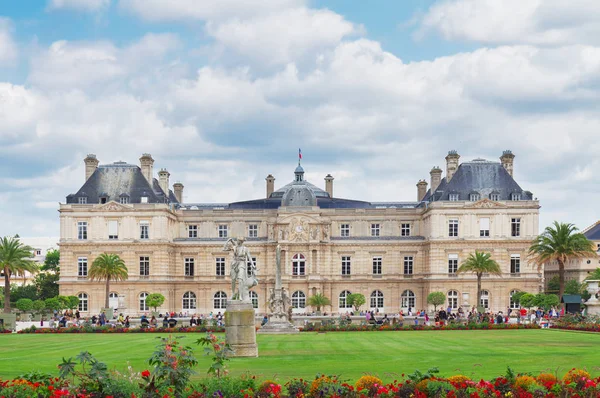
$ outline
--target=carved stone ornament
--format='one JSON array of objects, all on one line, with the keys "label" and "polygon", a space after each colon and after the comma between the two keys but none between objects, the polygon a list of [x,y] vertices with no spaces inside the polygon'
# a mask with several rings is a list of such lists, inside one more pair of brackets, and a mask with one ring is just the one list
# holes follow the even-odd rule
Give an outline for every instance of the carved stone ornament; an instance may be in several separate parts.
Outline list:
[{"label": "carved stone ornament", "polygon": [[93,208],[93,211],[127,211],[131,210],[131,208],[113,201],[110,201],[109,203],[97,206]]},{"label": "carved stone ornament", "polygon": [[476,202],[471,205],[470,205],[466,207],[473,208],[503,208],[508,207],[500,203],[493,201],[489,199],[485,198]]},{"label": "carved stone ornament", "polygon": [[290,223],[288,228],[288,235],[290,241],[309,241],[310,227],[307,220],[299,218],[294,218]]}]

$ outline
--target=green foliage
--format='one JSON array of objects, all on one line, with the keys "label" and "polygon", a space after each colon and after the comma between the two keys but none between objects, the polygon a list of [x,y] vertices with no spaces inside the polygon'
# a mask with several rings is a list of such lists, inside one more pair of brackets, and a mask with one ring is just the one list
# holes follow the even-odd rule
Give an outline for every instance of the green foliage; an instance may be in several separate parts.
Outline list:
[{"label": "green foliage", "polygon": [[60,254],[59,250],[51,250],[47,252],[44,263],[41,268],[41,271],[48,271],[58,273],[60,270],[59,266],[60,258]]},{"label": "green foliage", "polygon": [[256,379],[253,377],[241,376],[243,377],[237,377],[207,378],[202,380],[195,388],[195,390],[203,393],[205,397],[217,397],[240,398],[245,398],[245,391],[251,390],[256,391],[257,390]]},{"label": "green foliage", "polygon": [[442,292],[431,292],[427,297],[427,303],[433,305],[434,307],[434,311],[437,311],[437,306],[443,305],[445,303],[446,299],[446,295]]},{"label": "green foliage", "polygon": [[39,313],[43,312],[45,310],[46,306],[45,302],[42,300],[36,300],[34,301],[33,302],[33,310]]},{"label": "green foliage", "polygon": [[25,285],[23,286],[11,285],[11,301],[15,302],[23,298],[34,300],[38,298],[37,289],[35,285]]},{"label": "green foliage", "polygon": [[165,338],[160,338],[161,342],[148,361],[149,364],[154,367],[149,376],[144,379],[146,383],[144,387],[147,392],[152,393],[156,387],[162,387],[167,386],[172,387],[175,391],[175,395],[178,396],[183,392],[191,377],[195,373],[192,368],[198,363],[193,354],[191,347],[185,346],[181,346],[179,340],[182,337],[175,337],[169,336]]},{"label": "green foliage", "polygon": [[106,364],[95,359],[88,351],[83,351],[75,357],[75,360],[71,357],[67,359],[62,358],[62,362],[58,366],[60,378],[65,380],[71,378],[74,384],[76,381],[82,389],[90,393],[93,392],[103,394],[105,392],[105,388],[109,382],[110,378]]},{"label": "green foliage", "polygon": [[560,301],[557,295],[553,294],[548,294],[550,295],[540,293],[535,295],[526,293],[520,297],[520,306],[527,308],[531,308],[538,307],[547,310],[560,304]]},{"label": "green foliage", "polygon": [[165,299],[165,298],[162,294],[158,293],[152,293],[147,296],[146,300],[146,304],[150,307],[154,308],[155,313],[157,311],[157,307],[159,307],[164,303]]},{"label": "green foliage", "polygon": [[360,307],[366,303],[366,299],[364,295],[359,293],[355,293],[348,295],[346,299],[347,304],[351,306],[354,306],[355,310],[355,311],[359,311]]},{"label": "green foliage", "polygon": [[42,300],[45,300],[49,298],[55,297],[59,295],[59,287],[58,283],[60,275],[56,273],[51,273],[43,272],[36,275],[33,282],[37,290],[38,297]]},{"label": "green foliage", "polygon": [[320,311],[321,307],[326,306],[331,304],[331,303],[330,299],[321,293],[318,293],[308,298],[307,302],[309,306],[316,307],[316,311]]},{"label": "green foliage", "polygon": [[33,248],[32,248],[21,243],[17,236],[13,237],[4,237],[0,239],[0,268],[4,274],[5,289],[4,294],[4,313],[11,313],[11,289],[6,287],[10,286],[10,279],[12,275],[24,275],[25,272],[36,273],[38,269],[36,263],[30,259],[33,257]]},{"label": "green foliage", "polygon": [[105,308],[109,308],[109,301],[110,281],[123,281],[128,279],[128,270],[123,260],[116,254],[111,254],[103,253],[98,256],[91,265],[88,275],[91,280],[106,281],[105,304]]},{"label": "green foliage", "polygon": [[61,303],[57,296],[52,298],[49,298],[45,300],[45,307],[53,311],[55,310],[58,311],[62,309]]},{"label": "green foliage", "polygon": [[16,307],[22,312],[27,312],[32,310],[33,308],[33,302],[31,299],[25,298],[21,298],[23,299],[19,299],[16,303]]},{"label": "green foliage", "polygon": [[463,273],[470,272],[475,274],[479,277],[484,273],[501,276],[501,270],[499,264],[495,260],[491,259],[491,253],[487,253],[483,252],[475,251],[475,253],[471,253],[465,261],[461,265],[458,269],[456,273]]},{"label": "green foliage", "polygon": [[528,293],[524,293],[526,294],[521,295],[519,302],[522,307],[527,308],[531,308],[535,306],[535,304],[536,296],[532,294]]},{"label": "green foliage", "polygon": [[224,342],[219,342],[216,336],[208,332],[206,336],[197,340],[196,344],[204,346],[205,355],[212,356],[212,362],[207,372],[209,374],[215,375],[218,378],[227,373],[225,361],[226,363],[234,353],[230,346]]},{"label": "green foliage", "polygon": [[600,280],[600,268],[597,268],[587,276],[585,280]]},{"label": "green foliage", "polygon": [[522,297],[526,294],[528,294],[527,292],[521,291],[517,291],[512,295],[512,299],[515,303],[523,306],[524,307],[521,302]]},{"label": "green foliage", "polygon": [[70,307],[71,301],[68,296],[59,295],[58,297],[57,297],[60,303],[60,310],[68,309],[72,308]]},{"label": "green foliage", "polygon": [[559,276],[557,275],[549,279],[547,285],[547,292],[549,293],[553,293],[558,294],[560,290],[560,285]]},{"label": "green foliage", "polygon": [[415,383],[417,383],[423,380],[432,378],[436,375],[435,374],[439,373],[439,369],[437,367],[434,367],[430,368],[424,373],[417,369],[411,374],[407,374],[407,378]]}]

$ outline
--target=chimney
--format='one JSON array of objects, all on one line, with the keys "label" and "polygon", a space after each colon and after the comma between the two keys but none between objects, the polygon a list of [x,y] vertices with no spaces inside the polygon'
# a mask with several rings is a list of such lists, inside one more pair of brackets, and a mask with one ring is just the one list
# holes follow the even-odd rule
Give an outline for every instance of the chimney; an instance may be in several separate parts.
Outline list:
[{"label": "chimney", "polygon": [[418,189],[417,192],[417,201],[422,201],[426,194],[427,190],[428,183],[424,180],[419,180],[419,181],[416,185]]},{"label": "chimney", "polygon": [[87,181],[97,168],[99,163],[97,159],[95,154],[88,154],[86,158],[84,159],[85,167],[85,181]]},{"label": "chimney", "polygon": [[333,198],[333,183],[334,177],[331,176],[331,174],[328,174],[325,178],[325,188],[326,192],[330,195],[331,198]]},{"label": "chimney", "polygon": [[182,198],[183,200],[183,191],[184,185],[180,182],[176,182],[173,186],[174,195],[179,203],[183,203]]},{"label": "chimney", "polygon": [[442,171],[438,166],[436,166],[431,169],[430,173],[431,179],[431,183],[430,187],[432,196],[434,195],[436,190],[440,184],[441,181]]},{"label": "chimney", "polygon": [[161,188],[167,197],[169,196],[169,179],[170,173],[165,169],[161,169],[158,174],[159,178],[159,184]]},{"label": "chimney", "polygon": [[153,174],[153,168],[154,160],[150,154],[144,153],[140,159],[140,164],[142,173],[149,183],[151,187],[152,186]]},{"label": "chimney", "polygon": [[265,179],[267,183],[266,186],[266,198],[268,199],[270,196],[274,191],[274,185],[275,177],[270,174]]},{"label": "chimney", "polygon": [[446,157],[446,176],[447,182],[450,182],[459,165],[459,160],[460,156],[457,152],[456,150],[451,150]]},{"label": "chimney", "polygon": [[507,171],[510,175],[512,178],[513,174],[513,167],[514,159],[515,155],[513,154],[511,150],[505,150],[500,158],[502,165]]}]

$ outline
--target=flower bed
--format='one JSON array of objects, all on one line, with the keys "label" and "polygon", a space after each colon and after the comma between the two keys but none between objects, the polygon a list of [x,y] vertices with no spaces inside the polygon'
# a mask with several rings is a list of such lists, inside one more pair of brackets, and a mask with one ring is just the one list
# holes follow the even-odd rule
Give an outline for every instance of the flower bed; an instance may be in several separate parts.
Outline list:
[{"label": "flower bed", "polygon": [[554,329],[572,330],[577,331],[596,332],[600,332],[600,317],[596,316],[590,316],[584,317],[578,314],[567,314],[556,321],[554,325],[550,327]]},{"label": "flower bed", "polygon": [[555,325],[550,327],[553,329],[570,330],[575,331],[596,332],[600,332],[600,325],[597,324],[593,325],[587,325],[583,324],[585,325],[575,325],[563,326]]},{"label": "flower bed", "polygon": [[158,327],[156,328],[142,328],[138,327],[134,328],[110,327],[109,326],[93,327],[89,326],[81,327],[49,328],[37,328],[34,326],[22,330],[16,333],[23,334],[52,334],[75,333],[104,333],[108,334],[123,333],[194,333],[217,332],[224,332],[224,327],[212,326],[181,327],[169,328]]},{"label": "flower bed", "polygon": [[302,332],[334,332],[338,331],[342,332],[353,331],[429,331],[452,330],[496,330],[519,329],[539,329],[540,327],[535,324],[501,324],[479,323],[471,323],[467,324],[457,323],[451,323],[451,324],[439,326],[413,325],[404,325],[402,326],[398,324],[394,325],[346,325],[342,326],[338,325],[308,325],[300,329]]}]

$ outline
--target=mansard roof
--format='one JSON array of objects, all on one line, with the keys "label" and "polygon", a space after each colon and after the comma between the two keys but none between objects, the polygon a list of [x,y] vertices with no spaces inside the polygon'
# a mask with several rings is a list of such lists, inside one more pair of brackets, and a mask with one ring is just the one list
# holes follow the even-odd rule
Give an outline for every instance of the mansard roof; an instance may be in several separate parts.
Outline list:
[{"label": "mansard roof", "polygon": [[165,203],[170,202],[177,203],[176,198],[171,190],[169,190],[168,197],[161,188],[157,180],[154,178],[151,186],[146,179],[138,166],[121,162],[117,162],[110,164],[100,165],[77,192],[78,193],[67,196],[67,203],[79,203],[79,197],[86,197],[88,204],[99,203],[101,198],[106,198],[106,201],[119,201],[121,197],[129,196],[129,203],[141,203],[141,197],[148,197],[147,203]]},{"label": "mansard roof", "polygon": [[479,193],[482,198],[489,198],[491,193],[500,195],[498,200],[506,201],[512,199],[512,194],[517,194],[521,195],[521,200],[532,200],[532,193],[528,191],[524,191],[503,166],[501,163],[489,161],[482,159],[475,159],[474,161],[461,163],[448,183],[447,176],[443,178],[439,186],[432,195],[430,189],[423,200],[428,201],[449,201],[449,194],[458,194],[458,201],[469,201],[469,195],[473,193]]},{"label": "mansard roof", "polygon": [[589,227],[583,231],[584,237],[585,235],[588,240],[596,241],[600,240],[600,220],[593,225]]}]

